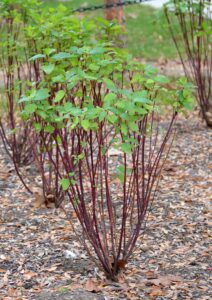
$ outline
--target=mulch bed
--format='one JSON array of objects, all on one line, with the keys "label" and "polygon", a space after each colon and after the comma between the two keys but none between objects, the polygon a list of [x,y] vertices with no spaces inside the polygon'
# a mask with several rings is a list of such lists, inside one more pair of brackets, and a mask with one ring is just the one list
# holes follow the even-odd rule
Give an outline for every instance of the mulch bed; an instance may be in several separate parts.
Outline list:
[{"label": "mulch bed", "polygon": [[101,271],[97,269],[79,244],[75,237],[70,225],[62,211],[34,205],[35,199],[25,191],[15,175],[13,167],[4,153],[2,145],[0,151],[0,280],[0,299],[67,300],[75,299],[80,300],[133,299],[154,299],[158,300],[167,299],[193,299],[201,300],[212,299],[210,280],[210,274],[212,270],[210,263],[210,227],[211,223],[210,216],[211,212],[209,204],[212,194],[212,130],[207,128],[195,114],[187,118],[181,116],[178,120],[176,126],[176,138],[162,176],[160,187],[161,192],[156,198],[149,216],[145,233],[138,242],[138,246],[126,269],[120,276],[119,282],[114,283],[107,280]]}]

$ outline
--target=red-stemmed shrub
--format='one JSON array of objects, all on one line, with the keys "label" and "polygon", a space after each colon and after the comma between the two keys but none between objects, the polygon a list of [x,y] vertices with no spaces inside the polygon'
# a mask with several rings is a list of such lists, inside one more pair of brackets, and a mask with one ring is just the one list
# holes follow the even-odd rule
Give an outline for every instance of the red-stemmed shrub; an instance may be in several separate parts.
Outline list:
[{"label": "red-stemmed shrub", "polygon": [[[16,0],[8,1],[4,0],[0,3],[1,35],[0,66],[4,81],[3,88],[1,95],[4,108],[0,115],[0,136],[6,150],[14,164],[17,173],[25,187],[30,192],[34,190],[35,182],[30,182],[29,178],[22,166],[30,165],[37,170],[40,175],[43,194],[46,201],[52,195],[53,198],[57,199],[62,197],[61,187],[58,183],[57,175],[55,176],[54,166],[49,161],[50,157],[46,153],[45,147],[52,150],[51,157],[57,157],[54,146],[54,142],[50,136],[47,128],[40,130],[36,126],[41,117],[39,114],[33,124],[36,130],[32,130],[32,122],[28,121],[24,118],[25,113],[33,112],[33,107],[29,105],[24,101],[17,103],[17,99],[21,98],[23,94],[27,95],[27,91],[33,87],[37,87],[42,80],[48,80],[48,77],[57,72],[57,62],[56,58],[51,64],[46,63],[46,58],[59,52],[58,61],[66,55],[65,50],[70,48],[81,47],[97,43],[98,39],[105,43],[110,38],[114,38],[120,30],[118,26],[110,24],[103,20],[99,20],[98,32],[96,29],[96,24],[92,21],[85,21],[74,16],[70,17],[70,14],[66,8],[61,6],[56,9],[41,9],[39,3],[35,0],[18,1]],[[54,89],[52,96],[56,95],[61,90],[67,90],[67,85],[64,81],[63,75],[61,73],[59,77],[54,76]],[[74,57],[65,66],[65,68],[72,68],[77,66],[78,62]],[[35,97],[39,102],[45,94],[45,88]],[[54,163],[58,162],[57,158]]]},{"label": "red-stemmed shrub", "polygon": [[[49,63],[57,62],[57,69],[54,74],[39,83],[37,92],[33,91],[24,99],[33,110],[26,114],[31,122],[36,121],[37,126],[42,130],[48,130],[55,143],[54,147],[59,155],[62,166],[55,163],[55,156],[49,155],[49,159],[54,166],[63,189],[72,204],[77,220],[72,214],[71,221],[77,235],[95,261],[101,265],[109,279],[116,280],[119,272],[127,263],[134,249],[147,213],[156,193],[161,172],[172,142],[173,125],[179,110],[192,104],[186,81],[182,80],[178,82],[178,89],[169,90],[165,88],[169,80],[163,76],[157,75],[152,68],[143,66],[133,61],[131,57],[125,57],[122,53],[118,54],[110,45],[100,45],[96,48],[88,47],[69,49],[63,57],[59,54],[50,56],[45,60]],[[65,79],[63,88],[55,94],[55,84],[53,77],[63,75]],[[78,62],[78,66],[69,68],[69,60],[73,56]],[[161,121],[162,107],[169,108],[165,120]],[[36,102],[36,94],[46,93],[45,99]],[[45,147],[48,154],[49,149]]]},{"label": "red-stemmed shrub", "polygon": [[[191,78],[197,89],[196,93],[198,102],[202,116],[208,126],[212,128],[212,51],[212,40],[211,36],[212,27],[211,0],[170,0],[165,6],[165,12],[172,38],[176,47],[187,77]],[[176,28],[176,24],[180,26],[180,31]]]}]

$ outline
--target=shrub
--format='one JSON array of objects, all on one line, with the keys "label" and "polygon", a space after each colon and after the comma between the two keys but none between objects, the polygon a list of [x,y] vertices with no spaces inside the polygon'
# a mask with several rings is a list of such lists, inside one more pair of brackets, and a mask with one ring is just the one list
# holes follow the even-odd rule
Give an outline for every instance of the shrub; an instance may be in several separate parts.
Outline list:
[{"label": "shrub", "polygon": [[[86,52],[89,47],[95,45],[94,52],[101,53],[102,50],[101,46],[105,44],[113,44],[120,31],[120,27],[115,24],[110,23],[100,19],[95,22],[78,18],[71,16],[62,5],[56,11],[52,9],[45,11],[41,14],[33,14],[33,23],[26,28],[27,50],[29,52],[28,56],[33,55],[29,60],[33,64],[34,78],[34,85],[36,94],[35,98],[39,101],[39,99],[44,99],[48,93],[48,87],[52,88],[52,96],[55,103],[60,102],[64,97],[65,92],[70,98],[73,83],[68,83],[71,77],[74,82],[74,71],[78,69],[80,74],[80,66],[86,67],[83,59],[81,62],[82,55],[86,57]],[[56,207],[64,200],[64,194],[59,183],[58,173],[55,170],[61,169],[61,159],[57,148],[51,134],[52,132],[51,126],[47,125],[42,131],[39,123],[46,114],[46,111],[40,109],[37,113],[37,118],[34,123],[35,129],[32,142],[36,164],[41,175],[43,187],[44,197],[48,203],[49,197],[55,199]],[[25,108],[22,112],[23,118],[28,112],[33,112],[35,108],[29,104]],[[67,48],[73,53],[67,53]],[[20,103],[25,103],[24,97]],[[95,29],[98,23],[98,31]],[[68,139],[68,132],[65,137]],[[68,73],[65,71],[71,69]],[[36,141],[36,145],[33,141]]]},{"label": "shrub", "polygon": [[[212,94],[211,90],[212,82],[212,41],[211,37],[212,29],[211,0],[170,0],[165,7],[165,13],[173,40],[177,49],[187,77],[192,79],[197,88],[197,97],[203,119],[205,120],[208,126],[212,127]],[[175,18],[180,26],[181,32],[174,31]]]},{"label": "shrub", "polygon": [[[141,65],[128,56],[118,52],[107,43],[95,46],[72,47],[64,52],[50,54],[43,59],[43,64],[47,66],[54,64],[54,70],[44,75],[43,79],[21,100],[27,103],[23,116],[28,120],[43,134],[47,131],[54,142],[53,146],[55,150],[59,154],[62,165],[56,163],[56,156],[51,153],[45,140],[45,150],[57,173],[62,187],[70,199],[78,221],[81,226],[81,230],[76,225],[74,217],[70,219],[78,237],[89,253],[102,268],[110,279],[116,280],[119,272],[129,260],[141,231],[144,220],[156,193],[160,174],[172,141],[172,129],[178,112],[184,108],[191,106],[191,98],[188,83],[184,80],[178,81],[178,89],[168,90],[166,86],[168,82],[168,78],[156,74],[153,68]],[[164,123],[161,119],[161,111],[163,107],[170,108]]]},{"label": "shrub", "polygon": [[24,57],[23,53],[25,46],[25,37],[23,32],[32,11],[32,9],[38,6],[38,2],[26,0],[26,1],[3,0],[0,4],[0,23],[1,39],[0,44],[1,48],[0,57],[0,66],[3,78],[3,89],[1,92],[2,111],[0,117],[0,136],[3,142],[5,149],[12,160],[14,164],[16,171],[25,187],[30,191],[20,171],[20,166],[31,164],[34,158],[28,138],[31,134],[31,124],[26,122],[25,123],[21,121],[19,114],[23,108],[22,104],[18,105],[17,100],[26,90],[26,82],[32,80],[32,78],[28,72],[26,72],[26,64],[27,58]]},{"label": "shrub", "polygon": [[[27,190],[31,192],[31,188],[27,182],[27,177],[23,175],[20,169],[21,166],[31,164],[34,160],[34,165],[40,173],[42,181],[44,198],[54,195],[55,199],[61,198],[62,192],[57,180],[54,175],[54,171],[43,148],[44,140],[48,141],[48,148],[55,149],[52,145],[52,139],[48,137],[47,131],[42,137],[39,130],[32,132],[32,126],[31,122],[23,122],[20,118],[20,114],[24,111],[30,110],[29,106],[25,107],[25,102],[16,103],[22,94],[27,94],[27,90],[40,81],[44,76],[48,76],[56,67],[57,61],[55,64],[43,64],[44,58],[55,53],[59,53],[60,58],[68,55],[63,51],[72,47],[94,44],[100,39],[103,43],[110,39],[114,39],[120,30],[118,26],[109,23],[99,19],[97,22],[99,25],[97,32],[96,25],[93,21],[85,21],[70,15],[65,7],[59,6],[57,10],[53,9],[42,10],[39,2],[35,1],[28,1],[5,0],[0,3],[2,9],[0,14],[1,20],[1,28],[2,34],[0,60],[0,64],[3,71],[4,82],[4,86],[2,94],[5,111],[1,113],[0,122],[0,135],[6,150],[10,156],[14,163],[16,171]],[[54,77],[56,85],[55,92],[61,89],[62,79]],[[38,98],[43,96],[36,95]],[[75,61],[75,65],[79,62]]]}]

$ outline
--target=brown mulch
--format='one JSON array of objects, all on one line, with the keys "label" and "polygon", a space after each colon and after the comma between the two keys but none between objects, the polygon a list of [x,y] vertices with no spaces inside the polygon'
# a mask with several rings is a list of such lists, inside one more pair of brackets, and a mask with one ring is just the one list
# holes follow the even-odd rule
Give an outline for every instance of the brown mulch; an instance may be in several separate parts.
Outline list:
[{"label": "brown mulch", "polygon": [[15,175],[12,165],[7,159],[1,145],[0,154],[0,299],[64,300],[69,299],[86,300],[139,299],[146,300],[184,299],[201,300],[212,299],[210,280],[212,265],[210,264],[211,250],[210,242],[211,210],[209,203],[212,198],[212,130],[207,128],[195,114],[187,118],[181,116],[178,120],[176,126],[176,138],[170,155],[164,170],[160,187],[161,191],[155,200],[151,213],[148,219],[144,237],[140,239],[134,255],[117,283],[106,280],[103,275],[90,260],[76,239],[67,220],[61,211],[34,206],[34,197],[27,194]]}]

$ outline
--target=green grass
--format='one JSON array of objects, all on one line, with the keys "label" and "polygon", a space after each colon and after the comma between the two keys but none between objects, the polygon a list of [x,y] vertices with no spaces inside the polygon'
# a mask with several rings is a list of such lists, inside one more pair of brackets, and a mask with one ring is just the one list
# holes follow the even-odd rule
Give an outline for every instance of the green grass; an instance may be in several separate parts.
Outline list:
[{"label": "green grass", "polygon": [[[176,50],[171,38],[166,24],[166,20],[164,15],[163,10],[157,9],[147,5],[134,5],[130,6],[126,6],[125,9],[126,25],[126,29],[128,34],[127,39],[127,46],[134,56],[146,59],[147,60],[157,60],[161,58],[166,58],[171,59],[177,57]],[[70,9],[77,8],[84,4],[91,6],[97,4],[102,4],[104,0],[94,0],[90,1],[80,0],[68,0],[64,1],[50,0],[44,1],[44,6],[56,6],[60,3],[70,8]],[[95,16],[93,15],[103,16],[102,10],[97,10],[94,12],[85,12],[84,14],[90,17]]]},{"label": "green grass", "polygon": [[167,25],[165,17],[163,10],[155,9],[152,7],[146,5],[140,6],[135,5],[125,12],[126,18],[126,24],[128,35],[129,44],[129,48],[135,56],[142,57],[149,60],[156,60],[160,58],[173,58],[177,56],[176,50],[171,38]]},{"label": "green grass", "polygon": [[99,5],[103,4],[103,1],[105,0],[87,0],[89,1],[83,0],[43,0],[44,5],[47,6],[56,7],[58,4],[62,4],[70,8],[70,9],[74,9],[83,6],[92,6],[97,4]]}]

